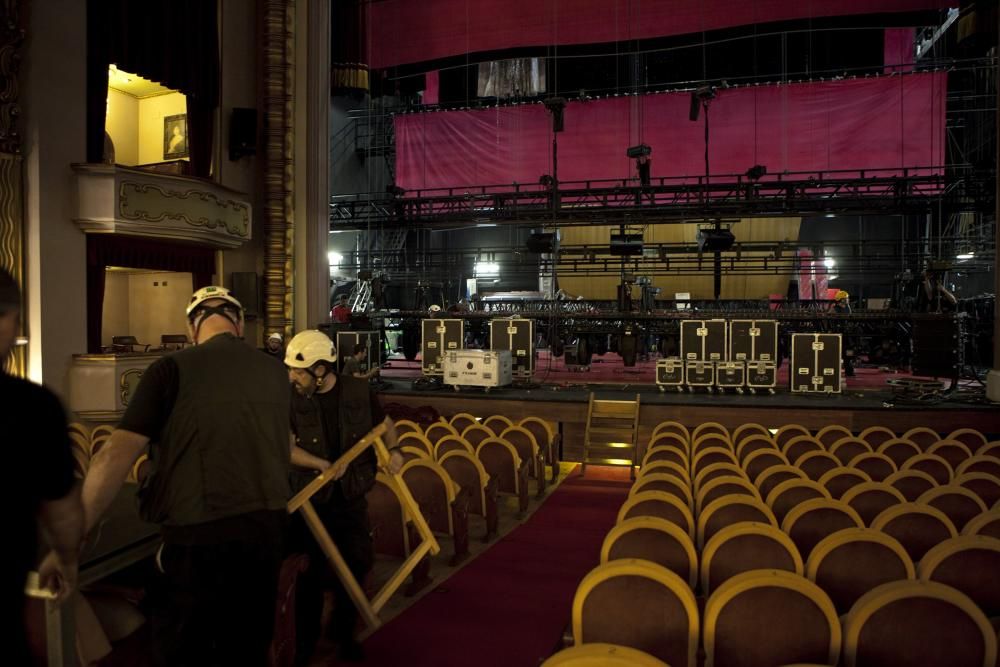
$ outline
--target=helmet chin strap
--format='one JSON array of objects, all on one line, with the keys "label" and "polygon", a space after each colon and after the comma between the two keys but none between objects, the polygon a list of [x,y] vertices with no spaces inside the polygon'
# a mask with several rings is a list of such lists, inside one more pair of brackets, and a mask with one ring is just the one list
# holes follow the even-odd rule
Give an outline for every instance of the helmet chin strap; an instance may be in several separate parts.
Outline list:
[{"label": "helmet chin strap", "polygon": [[238,318],[234,319],[231,314],[234,309],[232,305],[228,304],[223,304],[214,306],[202,306],[195,311],[194,315],[198,322],[194,326],[194,337],[197,339],[202,323],[212,315],[219,315],[223,316],[231,322],[234,326],[239,327]]}]

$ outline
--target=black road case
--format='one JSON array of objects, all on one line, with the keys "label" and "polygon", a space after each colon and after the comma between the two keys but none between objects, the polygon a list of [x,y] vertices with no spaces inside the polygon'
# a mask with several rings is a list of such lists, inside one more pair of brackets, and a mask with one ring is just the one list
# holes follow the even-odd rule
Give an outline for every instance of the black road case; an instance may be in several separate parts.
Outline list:
[{"label": "black road case", "polygon": [[730,325],[730,349],[729,360],[736,361],[761,361],[776,362],[778,353],[778,322],[774,320],[731,320]]},{"label": "black road case", "polygon": [[685,362],[698,361],[716,362],[727,360],[728,347],[727,342],[727,321],[720,319],[713,320],[685,320],[681,322],[681,356]]},{"label": "black road case", "polygon": [[424,319],[422,323],[422,340],[421,344],[422,358],[422,374],[429,376],[443,376],[442,356],[445,352],[462,349],[464,338],[464,321],[459,319]]},{"label": "black road case", "polygon": [[490,349],[495,350],[510,350],[512,358],[512,377],[531,378],[535,368],[534,341],[534,320],[515,318],[517,319],[495,319],[490,321]]},{"label": "black road case", "polygon": [[682,387],[685,383],[684,368],[684,363],[681,359],[675,358],[669,358],[667,359],[658,359],[656,363],[656,383],[659,387],[661,392],[666,390],[667,387],[675,387],[678,391],[682,391]]},{"label": "black road case", "polygon": [[842,343],[841,334],[802,334],[792,334],[791,366],[790,371],[791,391],[801,393],[841,393]]}]

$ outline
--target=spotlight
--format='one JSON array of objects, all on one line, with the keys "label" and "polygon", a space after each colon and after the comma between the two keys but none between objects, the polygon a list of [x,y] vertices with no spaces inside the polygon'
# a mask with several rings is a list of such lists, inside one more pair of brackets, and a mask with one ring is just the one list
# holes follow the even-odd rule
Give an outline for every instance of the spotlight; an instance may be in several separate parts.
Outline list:
[{"label": "spotlight", "polygon": [[692,91],[691,100],[691,104],[689,112],[689,120],[693,121],[697,121],[699,117],[701,105],[712,99],[716,96],[716,91],[715,87],[706,85],[698,88]]},{"label": "spotlight", "polygon": [[707,228],[698,230],[697,239],[699,253],[706,252],[722,252],[730,249],[735,240],[734,234],[728,229],[720,229]]},{"label": "spotlight", "polygon": [[553,97],[545,100],[543,103],[547,110],[552,114],[553,132],[562,132],[564,129],[564,111],[566,104],[566,100],[561,97]]},{"label": "spotlight", "polygon": [[547,174],[543,174],[539,179],[539,184],[548,189],[551,189],[554,183],[554,180],[552,176]]},{"label": "spotlight", "polygon": [[766,166],[757,164],[748,169],[745,174],[747,178],[754,181],[758,180],[766,174],[767,170]]},{"label": "spotlight", "polygon": [[610,254],[622,256],[629,255],[641,255],[643,251],[643,239],[641,234],[611,234],[610,241]]},{"label": "spotlight", "polygon": [[651,147],[645,144],[639,144],[628,148],[626,152],[627,157],[632,158],[637,158],[651,155]]}]

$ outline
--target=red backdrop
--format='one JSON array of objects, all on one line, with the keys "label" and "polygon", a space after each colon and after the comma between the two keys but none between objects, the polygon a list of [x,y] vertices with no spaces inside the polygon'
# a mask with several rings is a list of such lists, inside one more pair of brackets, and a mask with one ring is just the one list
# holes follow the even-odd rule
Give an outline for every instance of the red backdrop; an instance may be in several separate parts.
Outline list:
[{"label": "red backdrop", "polygon": [[[944,72],[808,83],[721,89],[710,105],[710,166],[712,174],[741,174],[755,164],[765,165],[769,173],[847,169],[869,169],[940,166],[944,164],[944,106],[947,78]],[[542,174],[552,174],[551,118],[540,103],[480,110],[445,111],[400,115],[395,118],[397,149],[397,184],[407,190],[474,185],[536,184]],[[565,131],[558,135],[559,181],[597,180],[634,177],[634,163],[624,155],[626,147],[644,142],[652,147],[652,177],[698,176],[704,173],[704,120],[689,121],[690,93],[668,93],[569,103],[565,110]]]},{"label": "red backdrop", "polygon": [[456,55],[517,47],[597,43],[670,36],[768,22],[861,14],[887,13],[945,8],[956,5],[952,0],[369,0],[367,24],[370,28],[369,65],[375,68],[426,61]]}]

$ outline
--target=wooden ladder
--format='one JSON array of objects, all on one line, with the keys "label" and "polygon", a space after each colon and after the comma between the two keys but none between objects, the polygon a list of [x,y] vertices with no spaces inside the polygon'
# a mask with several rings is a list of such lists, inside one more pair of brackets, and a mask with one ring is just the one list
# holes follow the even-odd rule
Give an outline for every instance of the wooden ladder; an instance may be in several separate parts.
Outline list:
[{"label": "wooden ladder", "polygon": [[640,405],[640,397],[637,393],[634,401],[614,400],[597,400],[592,392],[589,397],[588,415],[581,474],[585,474],[587,464],[630,466],[630,477],[634,479],[635,473]]}]

